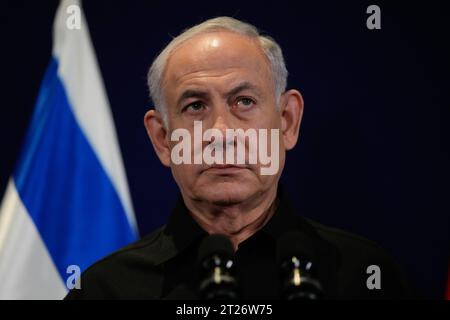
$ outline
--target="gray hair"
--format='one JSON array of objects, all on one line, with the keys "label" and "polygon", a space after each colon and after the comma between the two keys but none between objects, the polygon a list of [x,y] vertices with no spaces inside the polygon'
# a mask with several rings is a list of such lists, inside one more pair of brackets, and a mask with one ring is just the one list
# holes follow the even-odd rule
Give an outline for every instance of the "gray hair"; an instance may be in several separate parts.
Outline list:
[{"label": "gray hair", "polygon": [[257,41],[268,60],[272,71],[272,79],[274,83],[275,95],[278,105],[281,94],[286,90],[287,78],[288,73],[285,64],[281,48],[272,37],[261,35],[255,26],[230,17],[218,17],[205,21],[186,30],[171,41],[154,60],[149,70],[147,80],[151,98],[157,110],[162,114],[165,124],[167,124],[167,114],[161,86],[162,77],[169,57],[175,48],[176,48],[186,41],[200,34],[223,30],[232,32],[246,36]]}]

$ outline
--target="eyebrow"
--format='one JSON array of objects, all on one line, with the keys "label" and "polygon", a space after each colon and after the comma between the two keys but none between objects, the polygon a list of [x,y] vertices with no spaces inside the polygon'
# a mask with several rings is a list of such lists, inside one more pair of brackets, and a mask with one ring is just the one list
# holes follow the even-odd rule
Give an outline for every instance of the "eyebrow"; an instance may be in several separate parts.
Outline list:
[{"label": "eyebrow", "polygon": [[254,91],[257,95],[260,95],[260,93],[257,87],[253,84],[247,81],[245,81],[238,84],[238,85],[226,93],[225,94],[224,96],[227,97],[233,96],[238,94],[240,92],[246,90]]},{"label": "eyebrow", "polygon": [[[224,94],[223,96],[227,98],[231,96],[237,95],[240,92],[245,90],[249,90],[253,91],[258,95],[260,95],[260,92],[256,86],[250,82],[246,81],[240,83],[236,86]],[[208,96],[208,92],[203,90],[193,89],[186,89],[181,95],[178,100],[178,105],[179,105],[185,100],[191,98],[199,98],[206,99]]]},{"label": "eyebrow", "polygon": [[208,92],[200,90],[192,89],[188,89],[183,92],[179,98],[177,104],[180,105],[185,100],[191,98],[201,98],[205,99],[208,95]]}]

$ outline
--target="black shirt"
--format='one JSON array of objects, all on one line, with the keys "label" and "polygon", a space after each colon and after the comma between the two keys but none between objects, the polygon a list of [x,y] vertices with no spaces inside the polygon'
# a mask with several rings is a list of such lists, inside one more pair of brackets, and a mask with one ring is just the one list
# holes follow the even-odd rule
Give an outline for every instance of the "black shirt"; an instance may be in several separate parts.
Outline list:
[{"label": "black shirt", "polygon": [[[236,254],[236,264],[242,297],[250,299],[279,299],[279,267],[276,261],[277,240],[284,234],[291,231],[298,231],[309,238],[316,257],[317,275],[321,282],[325,299],[376,299],[409,298],[411,293],[398,267],[386,252],[373,242],[340,230],[326,227],[296,214],[280,187],[278,194],[279,203],[275,213],[266,225],[251,237],[240,244]],[[197,253],[201,240],[208,235],[193,219],[180,197],[166,225],[143,238],[94,264],[83,273],[81,279],[81,289],[72,289],[65,299],[170,299],[195,298],[197,290]],[[368,289],[367,280],[371,274],[366,271],[369,265],[379,266],[381,289]]]}]

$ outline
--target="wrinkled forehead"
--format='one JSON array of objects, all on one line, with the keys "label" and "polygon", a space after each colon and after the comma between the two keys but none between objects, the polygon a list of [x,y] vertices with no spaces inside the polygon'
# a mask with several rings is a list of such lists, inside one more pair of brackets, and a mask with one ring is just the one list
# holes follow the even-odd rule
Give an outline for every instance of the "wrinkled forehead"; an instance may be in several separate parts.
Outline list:
[{"label": "wrinkled forehead", "polygon": [[271,81],[271,75],[269,62],[263,51],[254,39],[234,33],[225,31],[218,31],[198,35],[186,41],[174,50],[168,59],[163,75],[162,82],[163,87],[171,86],[176,87],[180,85],[188,79],[206,77],[211,79],[225,75],[231,72],[235,72],[238,74],[244,74],[248,77],[252,78],[256,81]]}]

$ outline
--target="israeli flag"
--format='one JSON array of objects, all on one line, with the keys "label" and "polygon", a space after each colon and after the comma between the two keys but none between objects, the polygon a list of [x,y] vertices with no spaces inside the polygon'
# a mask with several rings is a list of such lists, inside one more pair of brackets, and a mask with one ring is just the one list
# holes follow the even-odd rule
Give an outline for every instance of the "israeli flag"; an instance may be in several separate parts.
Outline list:
[{"label": "israeli flag", "polygon": [[78,1],[61,1],[55,17],[52,58],[43,80],[21,154],[8,184],[0,209],[0,299],[61,299],[76,282],[69,279],[79,268],[81,272],[101,258],[136,239],[138,233],[112,116],[87,26]]}]

